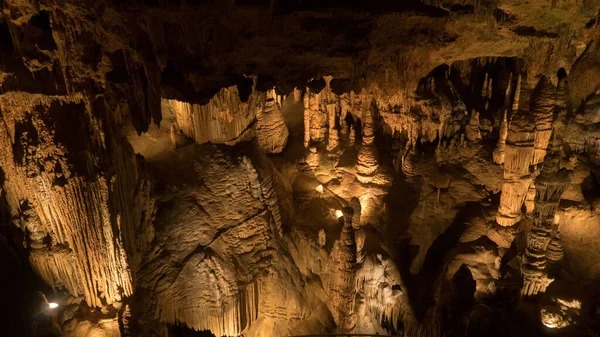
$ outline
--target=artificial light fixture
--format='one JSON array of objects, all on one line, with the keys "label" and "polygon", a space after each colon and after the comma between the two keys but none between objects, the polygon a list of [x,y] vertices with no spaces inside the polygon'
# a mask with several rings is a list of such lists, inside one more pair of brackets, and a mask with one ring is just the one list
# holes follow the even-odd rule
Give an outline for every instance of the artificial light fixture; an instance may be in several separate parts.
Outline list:
[{"label": "artificial light fixture", "polygon": [[323,193],[324,189],[323,190],[323,185],[319,184],[321,185],[318,185],[315,189],[317,192],[322,193]]},{"label": "artificial light fixture", "polygon": [[58,307],[58,304],[53,302],[49,302],[48,305],[50,309],[54,309]]}]

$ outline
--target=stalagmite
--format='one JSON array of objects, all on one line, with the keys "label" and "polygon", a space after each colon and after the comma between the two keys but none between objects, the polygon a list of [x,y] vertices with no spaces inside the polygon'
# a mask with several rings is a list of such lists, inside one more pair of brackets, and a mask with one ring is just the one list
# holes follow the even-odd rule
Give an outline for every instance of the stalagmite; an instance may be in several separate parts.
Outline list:
[{"label": "stalagmite", "polygon": [[356,135],[355,125],[351,125],[350,127],[349,140],[349,146],[353,146],[355,145],[355,141]]},{"label": "stalagmite", "polygon": [[275,100],[275,90],[272,90],[267,93],[266,101],[263,107],[257,109],[256,116],[257,121],[255,127],[256,139],[261,149],[266,153],[280,153],[285,147],[287,143],[289,132],[279,108]]},{"label": "stalagmite", "polygon": [[327,110],[328,118],[328,136],[327,151],[332,151],[338,147],[339,143],[339,139],[338,130],[336,126],[338,108],[338,104],[334,103],[331,103],[326,106]]},{"label": "stalagmite", "polygon": [[[555,214],[563,192],[569,183],[571,174],[565,169],[559,169],[560,155],[560,149],[554,146],[551,146],[542,171],[535,181],[536,190],[533,228],[530,231],[527,236],[527,244],[521,267],[524,282],[522,292],[523,296],[530,296],[535,295],[540,292],[545,292],[547,286],[553,281],[549,276],[546,264],[549,244],[553,236],[552,232],[554,228]],[[552,247],[550,254],[554,259],[558,256],[554,254],[558,248],[555,242]]]},{"label": "stalagmite", "polygon": [[304,96],[304,108],[303,113],[304,119],[303,117],[304,123],[304,147],[308,149],[310,145],[311,140],[310,135],[311,123],[310,96],[309,91],[307,88],[307,92]]},{"label": "stalagmite", "polygon": [[324,247],[326,243],[326,233],[324,229],[320,229],[318,235],[318,243],[320,247]]},{"label": "stalagmite", "polygon": [[503,119],[500,124],[499,137],[496,147],[493,152],[493,161],[498,164],[504,164],[505,158],[505,147],[506,141],[508,134],[508,129],[507,110],[504,110]]},{"label": "stalagmite", "polygon": [[342,137],[346,137],[347,136],[349,131],[348,129],[348,125],[346,121],[346,116],[343,112],[343,109],[340,118],[340,133]]},{"label": "stalagmite", "polygon": [[363,130],[362,145],[359,151],[356,167],[357,173],[357,177],[362,183],[370,182],[378,167],[378,158],[377,149],[374,143],[373,116],[372,108],[370,106],[365,108],[363,120]]},{"label": "stalagmite", "polygon": [[479,114],[476,110],[472,110],[468,125],[466,127],[466,136],[468,140],[472,141],[476,141],[481,139],[481,135],[479,127],[480,125],[479,118]]},{"label": "stalagmite", "polygon": [[355,234],[352,226],[354,211],[351,207],[345,207],[342,209],[343,215],[343,227],[340,235],[339,248],[339,260],[334,280],[334,285],[332,290],[334,307],[336,308],[337,320],[336,319],[338,333],[353,333],[356,324],[354,312],[355,297],[356,293],[355,286],[355,281],[356,263],[357,259]]},{"label": "stalagmite", "polygon": [[302,102],[302,93],[301,89],[297,88],[294,88],[293,95],[294,103],[298,104]]},{"label": "stalagmite", "polygon": [[402,157],[401,169],[407,178],[415,177],[420,175],[424,175],[431,171],[434,167],[435,163],[430,159],[426,159],[421,156],[414,147],[411,147]]}]

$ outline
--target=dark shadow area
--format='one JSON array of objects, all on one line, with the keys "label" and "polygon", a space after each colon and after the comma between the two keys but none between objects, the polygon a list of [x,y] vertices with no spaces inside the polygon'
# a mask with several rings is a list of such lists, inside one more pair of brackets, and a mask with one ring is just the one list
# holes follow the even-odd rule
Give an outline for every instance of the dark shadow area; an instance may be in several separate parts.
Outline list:
[{"label": "dark shadow area", "polygon": [[211,332],[207,330],[197,331],[183,325],[175,325],[169,327],[169,337],[216,337]]}]

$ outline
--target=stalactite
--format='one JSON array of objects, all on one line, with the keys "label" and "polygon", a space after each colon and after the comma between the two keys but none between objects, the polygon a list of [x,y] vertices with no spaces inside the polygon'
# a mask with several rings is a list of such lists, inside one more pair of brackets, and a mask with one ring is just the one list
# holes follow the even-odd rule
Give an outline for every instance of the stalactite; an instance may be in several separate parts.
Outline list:
[{"label": "stalactite", "polygon": [[503,108],[505,109],[505,113],[506,115],[506,111],[510,105],[511,92],[512,88],[512,83],[513,73],[511,72],[509,76],[508,83],[505,91],[504,98],[504,104]]},{"label": "stalactite", "polygon": [[485,100],[486,99],[487,99],[488,81],[488,74],[486,71],[485,75],[482,88],[481,94],[481,98]]},{"label": "stalactite", "polygon": [[[517,83],[515,88],[515,92],[513,100],[512,111],[513,116],[518,111],[519,107],[521,94],[522,76],[523,75],[519,74],[518,77]],[[512,120],[512,115],[511,118]]]},{"label": "stalactite", "polygon": [[257,111],[265,100],[265,93],[260,93],[253,90],[251,94],[246,102],[241,102],[237,86],[222,89],[205,105],[200,105],[174,100],[166,100],[166,104],[171,110],[178,126],[181,130],[183,134],[193,139],[200,144],[209,142],[214,143],[221,143],[234,142],[238,139],[243,138],[244,133],[248,132],[252,124],[255,120]]}]

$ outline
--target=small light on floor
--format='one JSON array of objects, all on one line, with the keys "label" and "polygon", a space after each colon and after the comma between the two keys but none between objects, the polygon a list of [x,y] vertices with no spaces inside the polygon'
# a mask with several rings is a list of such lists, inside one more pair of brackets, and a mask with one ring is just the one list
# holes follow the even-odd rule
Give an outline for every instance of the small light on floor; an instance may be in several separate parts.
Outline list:
[{"label": "small light on floor", "polygon": [[336,210],[335,213],[336,218],[339,218],[343,216],[343,212],[340,210]]},{"label": "small light on floor", "polygon": [[323,190],[323,185],[318,185],[315,189],[317,192],[322,193],[323,193],[324,189]]},{"label": "small light on floor", "polygon": [[58,304],[53,302],[49,302],[48,305],[50,309],[54,309],[58,307]]}]

